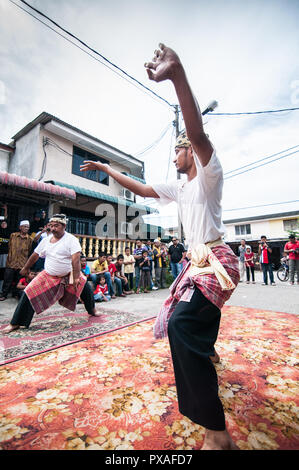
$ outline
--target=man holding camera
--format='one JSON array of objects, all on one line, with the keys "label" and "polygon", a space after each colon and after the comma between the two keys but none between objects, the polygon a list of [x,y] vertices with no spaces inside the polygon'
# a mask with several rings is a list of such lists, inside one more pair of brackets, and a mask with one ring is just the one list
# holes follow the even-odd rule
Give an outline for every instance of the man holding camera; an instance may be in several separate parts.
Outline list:
[{"label": "man holding camera", "polygon": [[272,286],[276,285],[274,281],[272,266],[271,259],[272,249],[268,244],[266,236],[262,235],[264,236],[261,236],[261,241],[259,244],[259,250],[258,252],[260,256],[260,261],[262,268],[263,273],[263,277],[264,283],[263,281],[262,285],[268,285],[268,277],[267,273],[269,272],[269,279]]}]

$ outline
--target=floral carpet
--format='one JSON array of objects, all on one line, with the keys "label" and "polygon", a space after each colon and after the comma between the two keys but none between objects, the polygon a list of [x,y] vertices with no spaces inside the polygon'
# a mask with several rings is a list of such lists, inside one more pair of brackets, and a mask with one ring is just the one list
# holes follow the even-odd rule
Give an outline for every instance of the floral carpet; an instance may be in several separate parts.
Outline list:
[{"label": "floral carpet", "polygon": [[27,357],[78,341],[126,326],[142,319],[140,314],[133,313],[116,310],[106,309],[101,306],[96,309],[103,314],[99,317],[93,317],[87,314],[82,306],[78,306],[76,313],[72,312],[60,307],[50,311],[35,315],[29,329],[22,328],[12,332],[8,335],[1,335],[1,330],[5,328],[8,324],[7,320],[0,321],[0,365],[6,364]]},{"label": "floral carpet", "polygon": [[[0,448],[7,450],[75,449],[128,450],[179,450],[200,449],[203,441],[204,429],[182,416],[178,410],[173,372],[167,340],[155,340],[152,333],[153,319],[25,359],[0,367]],[[231,306],[223,309],[221,328],[217,343],[217,349],[222,360],[216,367],[219,379],[219,393],[225,409],[228,430],[241,450],[294,450],[299,448],[298,431],[298,395],[296,385],[299,375],[295,368],[298,339],[297,317],[293,315]]]}]

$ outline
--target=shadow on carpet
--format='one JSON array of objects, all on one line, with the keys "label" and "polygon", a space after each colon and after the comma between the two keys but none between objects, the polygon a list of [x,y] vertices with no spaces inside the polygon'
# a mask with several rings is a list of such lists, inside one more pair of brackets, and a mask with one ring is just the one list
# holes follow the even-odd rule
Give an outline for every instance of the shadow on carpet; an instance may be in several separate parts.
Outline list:
[{"label": "shadow on carpet", "polygon": [[2,335],[1,331],[8,324],[7,320],[0,321],[0,365],[6,364],[18,360],[79,341],[123,327],[143,319],[140,314],[132,313],[116,310],[106,309],[102,307],[97,307],[98,312],[103,314],[99,317],[93,317],[87,314],[83,308],[80,313],[80,306],[75,313],[59,307],[50,311],[35,315],[29,329],[21,328],[7,335]]},{"label": "shadow on carpet", "polygon": [[[0,448],[7,450],[60,450],[154,450],[182,450],[199,449],[203,443],[204,429],[181,415],[178,410],[174,377],[167,340],[154,340],[152,331],[153,323],[152,319],[100,336],[0,367]],[[219,379],[219,394],[225,409],[227,426],[234,440],[242,450],[298,450],[298,396],[296,390],[296,343],[298,336],[297,318],[293,315],[236,307],[226,307],[223,311],[221,328],[217,343],[217,349],[221,356],[221,362],[216,367]]]}]

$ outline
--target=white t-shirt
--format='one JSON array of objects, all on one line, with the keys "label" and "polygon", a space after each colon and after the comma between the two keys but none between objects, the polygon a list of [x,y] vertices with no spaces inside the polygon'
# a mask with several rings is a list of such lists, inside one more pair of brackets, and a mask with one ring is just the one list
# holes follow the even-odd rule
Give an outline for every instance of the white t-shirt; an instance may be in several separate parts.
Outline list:
[{"label": "white t-shirt", "polygon": [[48,274],[55,276],[62,276],[66,275],[72,271],[72,255],[78,252],[81,252],[81,247],[79,242],[77,238],[71,234],[65,232],[64,236],[60,240],[55,243],[50,243],[51,238],[52,240],[53,235],[51,235],[41,241],[34,251],[41,257],[45,257],[45,269]]},{"label": "white t-shirt", "polygon": [[223,236],[225,232],[225,228],[222,222],[222,210],[221,205],[223,182],[223,173],[221,165],[214,150],[209,162],[204,168],[197,157],[194,152],[194,157],[197,170],[197,176],[190,181],[177,180],[169,184],[156,184],[152,185],[153,189],[160,196],[159,202],[164,205],[176,200],[178,206],[179,216],[182,222],[186,238],[185,242],[189,250],[196,247],[199,244],[210,242],[215,240]]}]

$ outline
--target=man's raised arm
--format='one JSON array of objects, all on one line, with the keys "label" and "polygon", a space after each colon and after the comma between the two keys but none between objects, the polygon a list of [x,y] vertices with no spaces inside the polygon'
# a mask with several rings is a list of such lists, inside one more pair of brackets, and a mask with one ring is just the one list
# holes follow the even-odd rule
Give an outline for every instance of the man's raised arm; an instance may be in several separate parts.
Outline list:
[{"label": "man's raised arm", "polygon": [[150,185],[146,185],[135,180],[123,174],[118,171],[111,168],[110,165],[99,162],[89,161],[84,161],[84,164],[80,166],[80,171],[84,171],[97,170],[105,172],[115,180],[122,186],[128,189],[135,194],[142,197],[146,197],[159,198],[158,194],[156,193]]},{"label": "man's raised arm", "polygon": [[193,94],[190,86],[188,82],[186,74],[182,64],[177,54],[171,49],[160,43],[158,51],[156,50],[152,62],[145,63],[145,65],[149,78],[157,82],[168,80],[172,81],[179,101],[186,128],[187,135],[191,143],[194,150],[203,166],[207,165],[213,152],[213,148],[209,140],[204,131],[203,126],[201,112],[197,101]]}]

